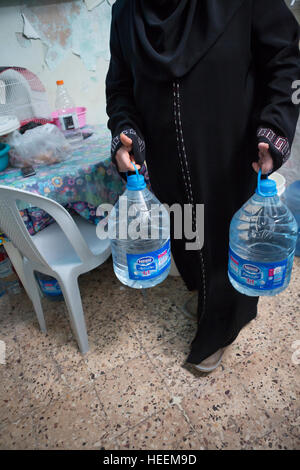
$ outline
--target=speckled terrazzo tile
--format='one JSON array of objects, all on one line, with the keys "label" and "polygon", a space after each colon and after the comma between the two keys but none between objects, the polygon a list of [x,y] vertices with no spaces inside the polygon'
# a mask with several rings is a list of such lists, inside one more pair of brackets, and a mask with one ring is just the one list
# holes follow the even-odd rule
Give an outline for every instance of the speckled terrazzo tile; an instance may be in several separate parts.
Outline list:
[{"label": "speckled terrazzo tile", "polygon": [[168,392],[164,389],[162,380],[153,367],[147,356],[141,356],[100,376],[95,382],[96,391],[103,406],[109,425],[107,431],[112,437],[122,433],[135,426],[153,414],[165,408],[169,405],[171,398]]},{"label": "speckled terrazzo tile", "polygon": [[45,405],[61,397],[67,393],[69,389],[65,381],[62,377],[58,366],[50,352],[47,348],[44,350],[40,349],[36,354],[34,351],[23,354],[21,348],[21,356],[22,376],[19,381],[21,391],[24,393],[24,404],[32,409],[34,409]]},{"label": "speckled terrazzo tile", "polygon": [[274,430],[265,436],[259,439],[254,439],[245,449],[252,450],[300,450],[300,436],[291,435],[290,431],[294,431],[290,427],[288,423],[280,423],[280,425]]},{"label": "speckled terrazzo tile", "polygon": [[57,347],[53,349],[51,355],[57,365],[58,369],[61,374],[61,377],[70,388],[75,389],[89,383],[92,375],[88,368],[83,356],[78,349],[77,341],[73,340],[66,344]]},{"label": "speckled terrazzo tile", "polygon": [[[166,342],[177,334],[183,334],[187,329],[191,328],[191,321],[183,316],[183,315],[172,302],[167,299],[158,299],[155,301],[147,303],[147,306],[142,310],[132,311],[130,318],[128,317],[129,326],[133,329],[144,348],[148,351],[150,351],[161,343]],[[192,326],[193,330],[196,327]]]},{"label": "speckled terrazzo tile", "polygon": [[270,336],[269,329],[263,324],[261,324],[259,319],[255,319],[243,328],[240,333],[237,339],[230,345],[226,348],[224,354],[222,362],[226,367],[234,366],[240,361],[244,360],[258,350],[263,348],[267,348],[270,344]]},{"label": "speckled terrazzo tile", "polygon": [[33,428],[32,417],[29,415],[13,423],[0,429],[0,450],[32,450],[36,448],[36,444],[35,435]]},{"label": "speckled terrazzo tile", "polygon": [[[167,389],[169,389],[172,396],[182,397],[195,388],[202,386],[202,384],[207,382],[209,376],[194,371],[192,365],[185,363],[190,350],[189,343],[184,341],[182,337],[176,336],[148,353],[150,359],[157,371],[163,378]],[[221,373],[222,369],[218,368],[214,373],[214,375]]]},{"label": "speckled terrazzo tile", "polygon": [[174,448],[175,444],[181,440],[187,434],[191,433],[191,428],[180,409],[176,406],[172,406],[152,416],[134,428],[128,431],[117,438],[118,448],[122,450],[168,450]]},{"label": "speckled terrazzo tile", "polygon": [[102,411],[101,406],[93,386],[88,386],[69,393],[63,398],[48,406],[33,413],[34,428],[36,432],[37,442],[38,449],[80,449],[91,448],[97,442],[102,441],[104,433],[105,423],[105,416]]},{"label": "speckled terrazzo tile", "polygon": [[184,398],[181,404],[204,447],[209,450],[222,449],[241,449],[255,436],[258,438],[263,436],[270,432],[276,426],[276,422],[269,417],[262,408],[257,405],[254,394],[247,393],[240,383],[240,379],[233,374],[226,376],[221,376],[216,379],[212,379],[206,383],[204,387],[200,387],[189,394]]},{"label": "speckled terrazzo tile", "polygon": [[[23,294],[16,295],[12,296],[5,295],[0,298],[0,329],[1,335],[5,335],[10,336],[15,334],[16,326],[23,322],[27,319],[31,317],[31,311],[26,309],[27,300],[26,295],[23,291]],[[21,303],[19,306],[21,295],[24,301],[24,307]],[[15,296],[18,300],[16,302]]]},{"label": "speckled terrazzo tile", "polygon": [[241,384],[247,392],[255,396],[259,407],[264,408],[266,412],[272,420],[281,419],[288,419],[291,426],[295,427],[300,425],[300,391],[299,387],[300,379],[300,367],[292,364],[285,364],[283,358],[274,354],[271,357],[266,351],[259,351],[243,362],[236,367],[235,372]]},{"label": "speckled terrazzo tile", "polygon": [[164,282],[145,292],[145,300],[149,299],[151,301],[158,299],[167,299],[173,303],[180,309],[185,302],[191,295],[187,289],[181,277],[175,277],[169,276]]},{"label": "speckled terrazzo tile", "polygon": [[196,433],[192,431],[191,433],[185,436],[176,443],[172,450],[205,450],[205,444],[202,437],[202,441]]},{"label": "speckled terrazzo tile", "polygon": [[135,334],[128,325],[128,319],[119,317],[118,320],[105,323],[105,322],[100,321],[88,330],[88,333],[91,350],[83,357],[91,374],[96,377],[104,371],[117,367],[127,361],[144,353],[138,340],[137,339]]},{"label": "speckled terrazzo tile", "polygon": [[9,365],[0,365],[0,372],[1,376],[0,385],[0,427],[15,422],[29,412],[29,405],[24,395],[24,391],[19,388],[19,379],[22,375],[22,371],[20,363],[16,363],[12,369]]},{"label": "speckled terrazzo tile", "polygon": [[63,328],[59,323],[55,326],[51,327],[47,325],[47,334],[44,334],[40,329],[35,318],[33,321],[29,320],[22,324],[22,329],[21,333],[17,327],[16,332],[16,336],[20,349],[20,353],[22,357],[33,354],[33,357],[39,355],[43,356],[51,353],[55,348],[63,345],[72,339],[72,334],[69,328]]},{"label": "speckled terrazzo tile", "polygon": [[270,299],[266,298],[261,298],[259,305],[261,314],[260,317],[260,323],[268,330],[270,341],[280,340],[281,342],[292,339],[296,335],[300,336],[300,294],[295,287],[292,291],[288,289],[278,296]]},{"label": "speckled terrazzo tile", "polygon": [[133,312],[144,309],[142,295],[140,291],[131,290],[132,295],[129,296],[127,293],[124,293],[125,287],[124,290],[119,291],[106,291],[106,294],[101,293],[101,299],[97,299],[100,294],[94,294],[89,297],[83,297],[83,304],[87,326],[89,328],[93,328],[96,323],[103,322],[116,321],[120,318],[126,315],[130,318]]}]

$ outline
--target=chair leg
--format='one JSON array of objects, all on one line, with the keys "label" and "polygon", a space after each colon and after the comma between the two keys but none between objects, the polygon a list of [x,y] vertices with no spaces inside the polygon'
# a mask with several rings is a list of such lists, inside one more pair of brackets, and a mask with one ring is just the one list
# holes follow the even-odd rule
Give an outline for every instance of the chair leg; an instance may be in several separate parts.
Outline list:
[{"label": "chair leg", "polygon": [[33,304],[40,328],[43,333],[47,333],[46,325],[43,311],[41,301],[40,293],[38,287],[37,282],[34,275],[34,272],[29,262],[24,262],[24,270],[26,289]]},{"label": "chair leg", "polygon": [[78,278],[69,276],[64,277],[64,276],[58,279],[62,290],[67,307],[72,328],[74,334],[78,344],[80,350],[82,354],[85,354],[89,349],[88,339],[85,321],[80,292],[78,284]]}]

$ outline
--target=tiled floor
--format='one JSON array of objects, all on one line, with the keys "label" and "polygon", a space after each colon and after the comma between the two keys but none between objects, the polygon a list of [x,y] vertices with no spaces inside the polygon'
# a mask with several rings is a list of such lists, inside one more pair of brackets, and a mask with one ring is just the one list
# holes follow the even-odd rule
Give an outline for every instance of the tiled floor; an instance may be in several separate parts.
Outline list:
[{"label": "tiled floor", "polygon": [[299,398],[300,354],[292,347],[297,340],[300,349],[299,315],[300,311],[300,261],[298,257],[290,287],[278,297],[261,299],[258,318],[242,331],[236,342],[227,350],[222,366],[210,375],[193,374],[192,368],[184,363],[195,331],[195,324],[182,315],[180,307],[189,295],[180,279],[171,277],[162,285],[146,292],[145,296],[140,292],[122,287],[114,276],[110,261],[97,270],[82,277],[80,283],[90,342],[91,350],[84,358],[78,351],[69,327],[63,302],[43,301],[48,325],[48,337],[39,331],[30,302],[24,294],[10,299],[2,297],[0,305],[0,339],[6,343],[6,365],[0,365],[0,449],[49,449],[242,449],[300,449],[300,423]]}]

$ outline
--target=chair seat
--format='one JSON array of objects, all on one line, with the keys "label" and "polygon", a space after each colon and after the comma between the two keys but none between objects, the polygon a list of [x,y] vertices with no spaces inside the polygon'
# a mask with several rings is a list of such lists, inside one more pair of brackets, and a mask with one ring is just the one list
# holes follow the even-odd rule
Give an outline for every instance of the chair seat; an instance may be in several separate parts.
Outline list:
[{"label": "chair seat", "polygon": [[[54,268],[61,265],[65,266],[74,267],[77,265],[81,265],[82,263],[66,236],[57,223],[54,223],[36,234],[32,236],[32,240],[41,254],[46,260],[50,266]],[[73,219],[80,231],[89,248],[95,257],[95,267],[99,264],[98,258],[106,254],[106,259],[110,253],[110,246],[109,239],[105,240],[100,240],[96,234],[96,226],[88,222],[80,216],[74,216]]]}]

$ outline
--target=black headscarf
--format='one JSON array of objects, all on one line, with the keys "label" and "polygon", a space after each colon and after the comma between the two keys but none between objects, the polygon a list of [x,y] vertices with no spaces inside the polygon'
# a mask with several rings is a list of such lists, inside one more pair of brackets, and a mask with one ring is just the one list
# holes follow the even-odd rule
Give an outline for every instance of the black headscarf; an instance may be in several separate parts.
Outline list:
[{"label": "black headscarf", "polygon": [[159,79],[166,79],[184,76],[196,64],[206,51],[217,39],[224,29],[227,23],[244,0],[130,0],[133,48],[137,66],[146,73]]}]

